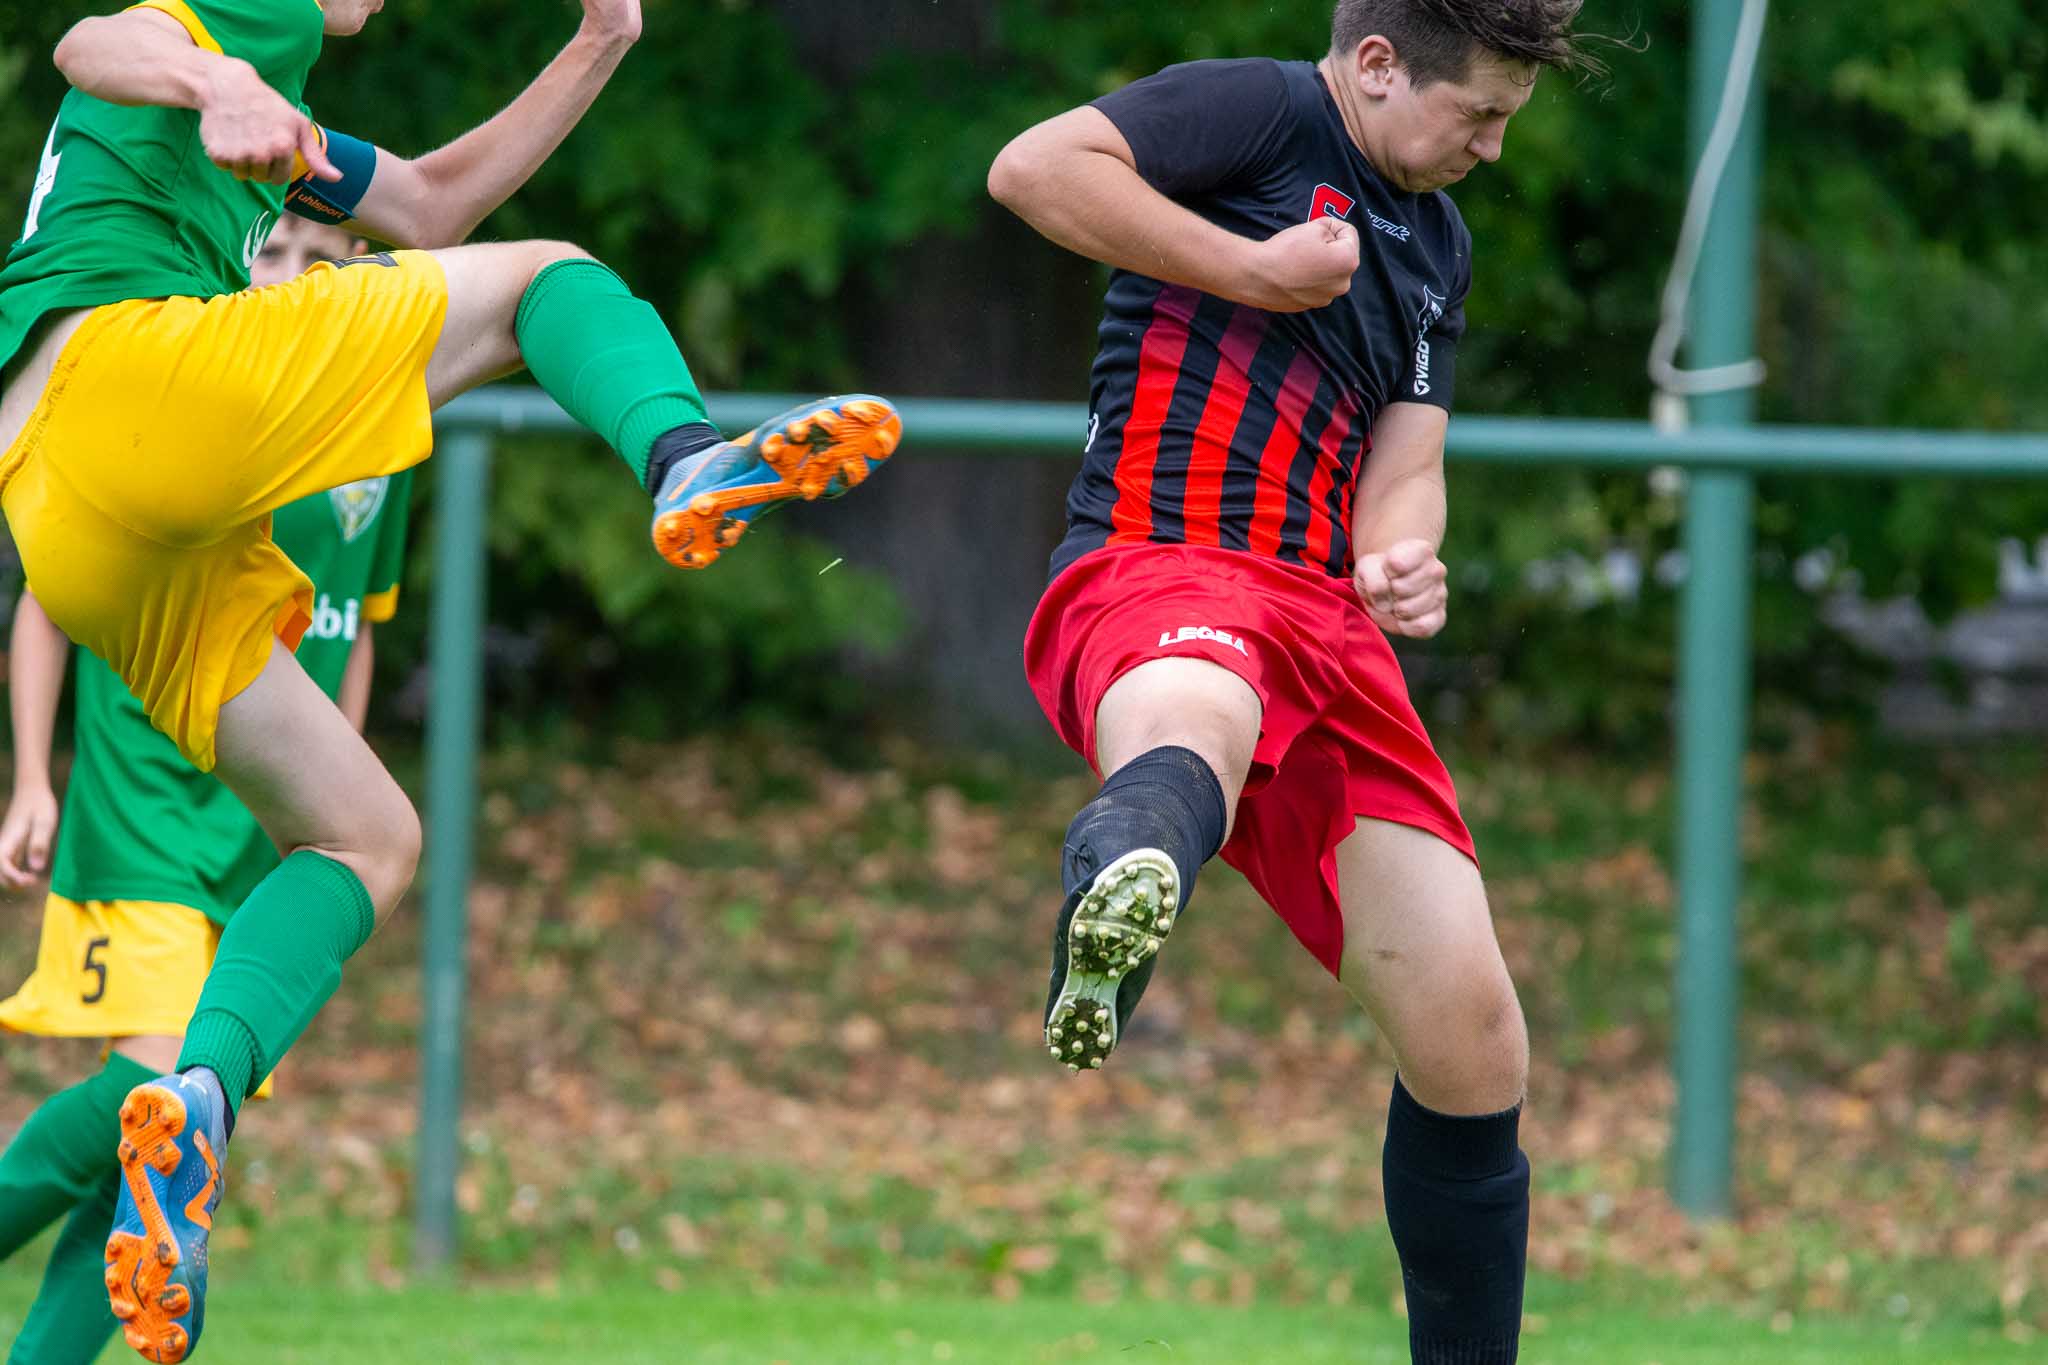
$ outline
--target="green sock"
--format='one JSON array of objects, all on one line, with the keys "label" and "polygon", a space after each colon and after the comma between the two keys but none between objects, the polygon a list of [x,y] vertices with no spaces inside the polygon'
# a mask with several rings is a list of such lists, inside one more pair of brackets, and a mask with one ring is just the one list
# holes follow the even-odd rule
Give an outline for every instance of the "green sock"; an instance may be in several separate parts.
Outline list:
[{"label": "green sock", "polygon": [[9,1365],[92,1365],[117,1328],[104,1280],[105,1247],[113,1221],[121,1177],[117,1170],[109,1173],[89,1197],[76,1205],[53,1251],[39,1291],[8,1357]]},{"label": "green sock", "polygon": [[51,1097],[34,1111],[0,1157],[0,1261],[7,1258],[100,1187],[109,1175],[118,1172],[119,1110],[129,1091],[156,1074],[122,1056],[112,1055],[98,1074]]},{"label": "green sock", "polygon": [[231,1107],[237,1108],[298,1038],[341,983],[342,964],[368,940],[374,928],[374,906],[364,885],[345,864],[303,849],[286,858],[251,893],[227,924],[185,1039],[178,1070],[206,1066],[218,1076]]},{"label": "green sock", "polygon": [[609,442],[645,487],[650,454],[656,439],[675,427],[708,423],[705,405],[675,341],[655,310],[632,294],[616,274],[593,260],[577,259],[557,262],[541,270],[527,289],[517,310],[515,331],[523,357],[535,381],[569,413]]}]

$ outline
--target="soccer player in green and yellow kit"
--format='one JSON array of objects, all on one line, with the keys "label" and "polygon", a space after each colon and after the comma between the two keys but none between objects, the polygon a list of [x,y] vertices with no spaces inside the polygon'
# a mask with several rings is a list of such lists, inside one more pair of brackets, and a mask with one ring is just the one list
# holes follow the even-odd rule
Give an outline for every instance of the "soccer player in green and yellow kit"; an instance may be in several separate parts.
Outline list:
[{"label": "soccer player in green and yellow kit", "polygon": [[[14,997],[0,1002],[0,1028],[42,1036],[107,1038],[110,1048],[100,1072],[42,1104],[0,1156],[0,1260],[12,1255],[54,1220],[69,1215],[34,1304],[7,1357],[8,1365],[91,1365],[116,1327],[103,1281],[102,1256],[120,1182],[118,1115],[128,1091],[175,1066],[181,1039],[226,920],[279,860],[267,836],[233,793],[186,762],[105,663],[80,650],[75,684],[73,758],[53,864],[50,845],[60,822],[48,764],[59,695],[72,646],[27,592],[17,608],[9,660],[15,763],[14,794],[0,827],[0,882],[19,890],[47,870],[51,880],[35,973]],[[272,532],[277,543],[314,581],[314,620],[298,650],[299,663],[359,731],[369,702],[374,626],[396,612],[411,479],[410,471],[312,495],[278,510]],[[338,228],[289,218],[271,235],[251,271],[254,285],[283,283],[321,259],[348,257],[362,244]]]},{"label": "soccer player in green and yellow kit", "polygon": [[[812,402],[735,441],[722,441],[660,316],[585,252],[562,241],[453,246],[534,172],[587,109],[641,30],[638,0],[583,0],[579,33],[515,102],[461,139],[415,160],[319,128],[301,101],[324,38],[360,31],[380,0],[145,0],[122,13],[81,21],[53,54],[72,88],[58,111],[23,227],[0,275],[0,494],[33,594],[64,633],[107,663],[194,766],[213,771],[247,804],[285,856],[229,921],[174,1073],[136,1087],[121,1109],[122,1182],[105,1267],[112,1308],[131,1346],[159,1363],[185,1360],[203,1329],[207,1247],[233,1113],[337,987],[342,966],[404,894],[418,862],[418,818],[401,789],[291,654],[312,617],[311,584],[268,535],[270,513],[308,494],[408,469],[430,454],[432,409],[470,388],[523,367],[572,414],[607,440],[654,498],[655,547],[679,567],[708,567],[769,506],[841,493],[895,450],[902,426],[889,403],[864,396]],[[405,249],[316,268],[287,285],[248,291],[246,267],[287,207]],[[760,192],[800,216],[806,200],[769,179]]]}]

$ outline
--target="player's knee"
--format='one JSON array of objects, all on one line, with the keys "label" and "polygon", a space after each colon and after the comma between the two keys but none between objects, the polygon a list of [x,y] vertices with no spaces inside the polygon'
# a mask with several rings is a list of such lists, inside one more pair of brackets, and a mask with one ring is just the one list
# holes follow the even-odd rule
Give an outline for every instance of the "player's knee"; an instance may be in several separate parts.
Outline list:
[{"label": "player's knee", "polygon": [[1402,1069],[1411,1090],[1428,1105],[1443,1112],[1470,1114],[1496,1112],[1518,1105],[1527,1087],[1529,1048],[1525,1019],[1512,985],[1503,970],[1496,980],[1464,990],[1437,1012],[1428,1036],[1400,1048]]},{"label": "player's knee", "polygon": [[410,801],[395,786],[382,800],[366,803],[348,860],[371,897],[379,925],[387,918],[412,884],[418,865],[422,841],[420,820]]},{"label": "player's knee", "polygon": [[526,244],[530,257],[531,272],[535,275],[552,266],[574,261],[590,261],[596,259],[591,253],[570,242],[555,240],[535,240]]}]

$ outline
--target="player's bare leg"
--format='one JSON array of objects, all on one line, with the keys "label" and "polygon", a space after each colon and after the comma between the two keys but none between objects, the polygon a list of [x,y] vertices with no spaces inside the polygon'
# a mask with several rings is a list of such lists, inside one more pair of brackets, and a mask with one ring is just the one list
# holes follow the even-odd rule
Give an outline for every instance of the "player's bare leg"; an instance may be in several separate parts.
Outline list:
[{"label": "player's bare leg", "polygon": [[[540,241],[460,247],[433,253],[448,279],[449,314],[426,376],[434,405],[526,364],[558,400],[600,431],[631,463],[657,504],[651,533],[658,551],[677,568],[707,568],[734,545],[759,515],[784,502],[838,496],[861,483],[898,448],[903,426],[892,405],[871,395],[849,395],[806,403],[729,442],[697,418],[660,431],[662,402],[697,401],[685,365],[652,313],[585,252],[569,243]],[[570,337],[573,365],[547,355],[562,342],[550,335],[550,324],[563,322],[604,332],[592,345]],[[675,391],[665,394],[657,378],[645,397],[631,390],[636,365],[652,375],[666,368]],[[643,466],[634,461],[651,438]],[[604,327],[607,312],[619,319],[615,327]]]},{"label": "player's bare leg", "polygon": [[1384,1188],[1390,1229],[1402,1262],[1415,1358],[1510,1359],[1519,1333],[1528,1230],[1529,1166],[1517,1144],[1518,1119],[1527,1079],[1529,1047],[1523,1015],[1495,936],[1480,874],[1468,857],[1432,834],[1402,825],[1364,819],[1336,851],[1345,936],[1340,978],[1389,1040],[1399,1067],[1384,1156]]},{"label": "player's bare leg", "polygon": [[1258,695],[1235,673],[1202,659],[1151,660],[1124,675],[1106,691],[1097,709],[1097,768],[1109,776],[1099,796],[1075,818],[1067,834],[1062,862],[1063,904],[1056,922],[1045,1025],[1048,1053],[1074,1071],[1101,1067],[1146,987],[1164,941],[1189,901],[1198,870],[1226,840],[1257,742],[1262,708]]},{"label": "player's bare leg", "polygon": [[187,1358],[203,1329],[208,1239],[224,1186],[224,1150],[235,1110],[303,1031],[340,982],[342,964],[393,909],[414,876],[421,832],[410,802],[355,730],[282,645],[274,642],[270,661],[252,684],[221,707],[215,772],[247,804],[286,857],[231,920],[196,1010],[178,1073],[136,1088],[121,1111],[123,1188],[106,1254],[110,1301],[130,1345],[152,1361],[175,1362]]}]

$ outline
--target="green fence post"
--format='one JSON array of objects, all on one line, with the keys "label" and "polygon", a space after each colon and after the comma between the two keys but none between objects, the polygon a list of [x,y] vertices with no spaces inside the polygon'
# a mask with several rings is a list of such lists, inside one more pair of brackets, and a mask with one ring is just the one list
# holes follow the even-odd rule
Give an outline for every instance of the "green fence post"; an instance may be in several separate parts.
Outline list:
[{"label": "green fence post", "polygon": [[481,649],[486,590],[484,531],[492,444],[486,433],[465,429],[448,436],[434,460],[437,546],[431,622],[426,815],[426,920],[423,937],[422,1089],[416,1198],[415,1260],[424,1272],[445,1268],[454,1257],[457,1241],[456,1179],[458,1175],[468,891],[473,857],[482,664]]},{"label": "green fence post", "polygon": [[[1694,470],[1689,481],[1685,538],[1688,571],[1682,611],[1678,751],[1678,862],[1679,930],[1674,1061],[1677,1095],[1671,1177],[1674,1201],[1694,1217],[1719,1217],[1731,1212],[1736,1088],[1738,983],[1737,929],[1742,867],[1740,837],[1748,700],[1752,682],[1750,639],[1753,479],[1747,471]],[[1753,357],[1759,169],[1760,81],[1753,79],[1750,101],[1706,236],[1697,280],[1689,359],[1696,368],[1738,363]],[[1707,0],[1695,7],[1692,118],[1693,163],[1699,164],[1718,113],[1744,6],[1743,0]],[[1693,421],[1704,427],[1747,425],[1753,418],[1753,391],[1741,389],[1694,399]]]}]

